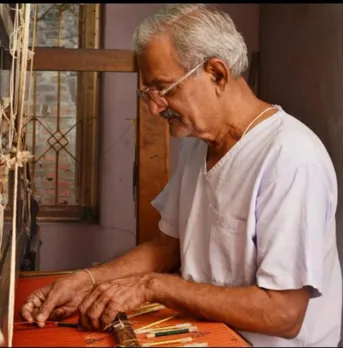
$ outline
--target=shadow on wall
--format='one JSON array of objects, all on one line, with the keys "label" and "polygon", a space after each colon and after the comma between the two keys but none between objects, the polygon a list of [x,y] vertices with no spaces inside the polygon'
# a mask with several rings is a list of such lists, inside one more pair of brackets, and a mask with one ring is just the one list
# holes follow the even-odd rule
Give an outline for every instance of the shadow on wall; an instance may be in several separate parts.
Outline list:
[{"label": "shadow on wall", "polygon": [[[260,31],[260,89],[262,98],[271,102],[282,105],[285,110],[298,118],[312,129],[321,139],[327,148],[336,169],[338,180],[338,205],[336,217],[337,223],[337,242],[342,266],[343,254],[343,201],[343,159],[342,155],[343,141],[343,106],[342,91],[343,69],[342,39],[343,35],[343,4],[269,4],[261,6]],[[342,341],[339,346],[343,346]]]}]

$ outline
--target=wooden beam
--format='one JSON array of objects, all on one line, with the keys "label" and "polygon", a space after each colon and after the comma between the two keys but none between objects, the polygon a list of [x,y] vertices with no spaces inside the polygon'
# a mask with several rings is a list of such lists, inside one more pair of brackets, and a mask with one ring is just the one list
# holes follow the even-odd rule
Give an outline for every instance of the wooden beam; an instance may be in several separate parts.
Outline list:
[{"label": "wooden beam", "polygon": [[33,70],[48,71],[68,71],[111,72],[135,72],[136,68],[133,51],[129,50],[103,49],[94,49],[90,48],[78,49],[71,49],[55,47],[35,47],[34,52],[35,52],[33,60]]},{"label": "wooden beam", "polygon": [[[160,117],[152,116],[149,111],[147,106],[140,100],[138,100],[137,136],[136,161],[136,212],[137,210],[136,219],[136,240],[137,244],[149,241],[156,236],[159,230],[158,223],[160,216],[158,212],[152,207],[151,202],[163,189],[169,179],[169,147],[170,141],[169,128],[167,122]],[[139,76],[139,88],[142,88],[141,80]]]},{"label": "wooden beam", "polygon": [[[93,217],[98,216],[99,204],[98,193],[99,161],[99,131],[100,109],[100,72],[78,72],[78,96],[79,100],[78,117],[80,121],[80,132],[76,132],[79,138],[78,147],[82,165],[78,169],[79,171],[78,176],[81,182],[80,200],[81,206],[89,207]],[[80,22],[79,33],[79,46],[90,49],[99,49],[100,45],[100,32],[101,12],[100,10],[101,4],[89,4],[80,8],[80,16],[85,19]]]}]

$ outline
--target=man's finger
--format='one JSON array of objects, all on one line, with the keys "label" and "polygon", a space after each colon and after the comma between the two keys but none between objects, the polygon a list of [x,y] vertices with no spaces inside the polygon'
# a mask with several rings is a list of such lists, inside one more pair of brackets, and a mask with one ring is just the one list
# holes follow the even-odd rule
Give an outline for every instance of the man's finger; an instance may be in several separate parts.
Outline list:
[{"label": "man's finger", "polygon": [[33,313],[34,304],[31,302],[27,302],[22,306],[21,311],[21,315],[23,318],[25,320],[31,323],[35,320],[34,319],[32,315]]},{"label": "man's finger", "polygon": [[117,315],[119,310],[117,305],[115,303],[111,302],[110,301],[104,310],[100,318],[101,328],[104,329],[115,320],[116,316]]},{"label": "man's finger", "polygon": [[59,305],[60,299],[60,294],[56,293],[52,290],[53,291],[50,291],[46,299],[43,303],[40,308],[39,314],[37,315],[36,320],[38,321],[38,325],[40,326],[40,322],[43,323],[48,319],[51,313],[55,308],[58,303]]},{"label": "man's finger", "polygon": [[111,285],[108,290],[99,295],[98,297],[88,309],[86,314],[88,317],[91,324],[93,328],[98,329],[102,328],[101,327],[100,318],[101,317],[103,312],[108,305],[112,300],[115,295],[115,291]]},{"label": "man's finger", "polygon": [[82,314],[86,314],[89,308],[98,297],[99,296],[108,289],[111,285],[110,283],[105,283],[98,285],[93,291],[84,298],[79,307],[79,309]]},{"label": "man's finger", "polygon": [[28,297],[25,303],[22,307],[21,310],[21,316],[26,320],[29,322],[33,322],[35,320],[35,316],[37,308],[40,308],[50,290],[51,286],[46,286],[31,293]]},{"label": "man's finger", "polygon": [[76,307],[64,306],[60,307],[59,307],[53,310],[50,315],[51,320],[58,321],[65,319],[69,317],[76,312]]},{"label": "man's finger", "polygon": [[44,302],[44,298],[42,301],[40,298],[39,296],[38,298],[38,294],[36,297],[32,297],[31,301],[29,302],[32,302],[34,306],[32,307],[36,308],[40,308],[43,302]]},{"label": "man's finger", "polygon": [[79,322],[82,327],[86,329],[91,329],[92,327],[88,313],[89,308],[91,307],[94,302],[102,293],[108,289],[111,284],[109,283],[104,283],[99,285],[87,296],[85,298],[82,302],[79,307]]}]

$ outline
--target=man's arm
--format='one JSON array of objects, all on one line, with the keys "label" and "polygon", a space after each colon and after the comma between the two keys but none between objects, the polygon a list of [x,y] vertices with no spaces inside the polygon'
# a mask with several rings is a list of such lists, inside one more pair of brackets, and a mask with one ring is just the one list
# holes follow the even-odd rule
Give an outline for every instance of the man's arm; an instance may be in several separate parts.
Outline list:
[{"label": "man's arm", "polygon": [[204,319],[223,322],[236,329],[281,337],[289,339],[297,336],[301,328],[311,294],[311,288],[307,287],[297,290],[276,291],[263,289],[256,286],[236,287],[225,287],[208,284],[202,284],[186,281],[181,278],[170,275],[153,274],[148,289],[152,301],[160,302],[171,308],[192,314]]},{"label": "man's arm", "polygon": [[[166,272],[176,270],[180,263],[179,247],[179,243],[178,239],[170,237],[161,232],[153,241],[140,245],[117,259],[91,269],[91,273],[96,283],[100,283],[140,273],[161,272]],[[24,319],[30,322],[37,320],[40,326],[44,326],[44,322],[50,317],[53,320],[60,320],[74,313],[83,299],[92,291],[91,280],[88,274],[82,270],[74,274],[59,278],[53,283],[43,288],[37,289],[30,294],[22,308],[21,313]]]},{"label": "man's arm", "polygon": [[162,272],[170,272],[177,271],[180,266],[180,250],[179,239],[171,237],[161,232],[159,232],[158,236],[150,242],[143,243],[122,256],[103,264],[89,269],[93,276],[96,283],[100,283],[127,276],[139,273]]}]

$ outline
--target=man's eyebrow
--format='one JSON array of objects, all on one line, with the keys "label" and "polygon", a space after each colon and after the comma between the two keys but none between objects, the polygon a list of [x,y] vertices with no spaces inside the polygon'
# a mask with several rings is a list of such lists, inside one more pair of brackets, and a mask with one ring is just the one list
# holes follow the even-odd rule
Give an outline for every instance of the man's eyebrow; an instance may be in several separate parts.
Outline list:
[{"label": "man's eyebrow", "polygon": [[174,82],[174,80],[170,79],[164,79],[158,78],[160,79],[154,79],[150,81],[142,81],[144,86],[148,87],[161,85],[164,84],[170,84]]}]

